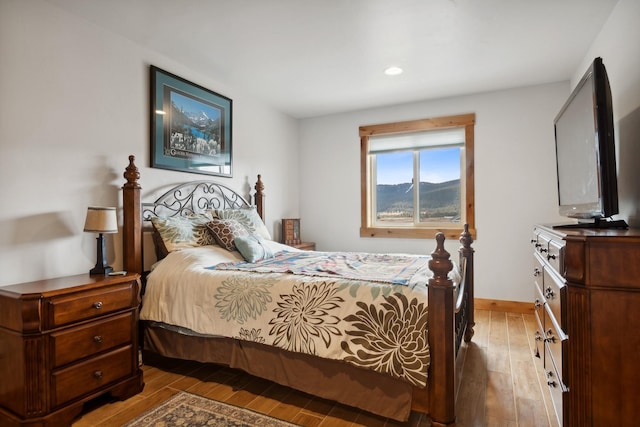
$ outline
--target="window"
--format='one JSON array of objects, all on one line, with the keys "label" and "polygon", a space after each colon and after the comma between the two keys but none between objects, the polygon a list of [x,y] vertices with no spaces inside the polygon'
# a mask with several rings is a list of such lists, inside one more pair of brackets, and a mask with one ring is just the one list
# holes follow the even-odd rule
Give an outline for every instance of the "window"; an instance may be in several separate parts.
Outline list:
[{"label": "window", "polygon": [[462,115],[360,127],[361,149],[361,237],[372,237],[433,238],[437,232],[444,232],[448,238],[457,238],[465,223],[469,224],[470,231],[475,235],[474,206],[473,146],[475,114]]}]

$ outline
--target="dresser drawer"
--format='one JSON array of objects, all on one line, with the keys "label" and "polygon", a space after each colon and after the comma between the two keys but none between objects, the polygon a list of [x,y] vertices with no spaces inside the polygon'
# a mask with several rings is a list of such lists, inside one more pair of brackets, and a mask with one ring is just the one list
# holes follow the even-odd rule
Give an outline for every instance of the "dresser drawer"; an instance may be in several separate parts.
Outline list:
[{"label": "dresser drawer", "polygon": [[544,267],[545,263],[542,258],[538,253],[534,253],[533,273],[533,277],[534,283],[536,289],[534,292],[534,298],[538,298],[544,288]]},{"label": "dresser drawer", "polygon": [[133,347],[130,345],[111,352],[57,371],[52,374],[52,408],[90,392],[97,391],[101,388],[117,380],[132,374],[135,368],[132,355]]},{"label": "dresser drawer", "polygon": [[546,255],[547,262],[548,262],[556,273],[560,275],[564,275],[564,255],[565,241],[549,240],[548,249]]},{"label": "dresser drawer", "polygon": [[558,368],[555,363],[552,356],[550,354],[547,346],[545,346],[545,360],[544,364],[545,376],[555,410],[559,425],[563,425],[563,394],[569,391],[562,381]]},{"label": "dresser drawer", "polygon": [[50,328],[55,328],[66,324],[99,316],[112,312],[136,306],[137,302],[135,291],[135,286],[131,283],[124,283],[116,285],[102,288],[98,290],[90,290],[67,295],[67,296],[51,298],[49,301],[49,314]]},{"label": "dresser drawer", "polygon": [[534,352],[534,356],[544,359],[544,351],[543,347],[544,339],[544,321],[545,315],[544,310],[544,303],[540,295],[536,297],[534,305],[534,315],[536,322],[536,329],[534,332],[535,347]]},{"label": "dresser drawer", "polygon": [[80,327],[75,327],[51,334],[50,344],[51,352],[53,356],[52,367],[57,368],[89,356],[123,345],[131,343],[135,319],[134,313],[130,312],[94,322]]},{"label": "dresser drawer", "polygon": [[555,274],[547,265],[543,271],[543,282],[542,291],[544,298],[544,300],[558,323],[562,327],[563,325],[563,301],[566,301],[566,295],[567,289],[565,280]]},{"label": "dresser drawer", "polygon": [[[563,356],[565,352],[563,350],[566,344],[568,337],[561,328],[555,317],[551,312],[548,305],[545,305],[544,316],[545,314],[544,323],[544,341],[546,346],[554,359],[554,364],[560,369],[559,372],[561,372]],[[557,376],[562,380],[562,374]],[[546,360],[546,354],[545,356],[545,362]]]}]

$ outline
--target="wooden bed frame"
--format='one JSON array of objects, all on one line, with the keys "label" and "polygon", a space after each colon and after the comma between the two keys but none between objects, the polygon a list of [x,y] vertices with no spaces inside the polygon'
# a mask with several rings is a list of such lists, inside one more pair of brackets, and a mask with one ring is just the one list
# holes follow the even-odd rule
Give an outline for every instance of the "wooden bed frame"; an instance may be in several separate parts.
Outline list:
[{"label": "wooden bed frame", "polygon": [[[473,240],[466,225],[460,237],[459,266],[463,279],[463,292],[455,292],[454,286],[448,275],[453,267],[449,254],[444,248],[445,234],[439,233],[436,237],[436,247],[428,264],[434,275],[429,281],[428,292],[429,309],[428,314],[429,331],[428,338],[431,359],[426,390],[413,387],[409,390],[412,410],[429,414],[433,426],[455,426],[455,403],[458,372],[463,363],[456,363],[456,356],[462,353],[462,338],[467,343],[473,336],[474,319],[473,290],[473,250],[471,246]],[[150,209],[141,203],[140,175],[133,156],[129,156],[129,163],[124,174],[126,181],[123,187],[123,267],[126,271],[138,273],[144,276],[143,245],[143,220],[156,213],[154,205]],[[221,207],[236,207],[248,204],[244,198],[223,185],[206,181],[216,188],[215,192],[228,191],[230,195],[207,196],[205,203],[211,203],[211,197],[222,197]],[[264,219],[264,186],[259,175],[253,200],[260,216]],[[349,367],[341,363],[309,356],[313,365],[328,362],[328,367],[350,375]],[[283,350],[278,350],[275,362],[285,367],[297,361],[286,358],[298,357]],[[191,211],[195,208],[191,205],[177,209],[172,206],[168,207],[169,214],[184,210]],[[163,355],[170,357],[180,357],[184,349],[175,349]],[[188,342],[198,346],[203,345],[202,336]],[[369,384],[377,384],[378,378],[374,378]],[[154,332],[145,327],[151,338]],[[160,206],[166,213],[167,206]],[[260,377],[260,373],[248,371]],[[301,390],[314,394],[312,390]],[[266,350],[257,348],[258,353]],[[274,380],[268,375],[264,377]],[[248,344],[239,343],[244,347]]]}]

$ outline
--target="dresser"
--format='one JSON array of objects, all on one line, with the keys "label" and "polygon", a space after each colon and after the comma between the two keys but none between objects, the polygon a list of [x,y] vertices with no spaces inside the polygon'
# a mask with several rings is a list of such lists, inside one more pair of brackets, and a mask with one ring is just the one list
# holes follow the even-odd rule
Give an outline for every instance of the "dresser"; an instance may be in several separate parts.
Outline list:
[{"label": "dresser", "polygon": [[608,230],[552,227],[540,225],[535,227],[531,241],[533,248],[533,288],[536,325],[535,338],[535,353],[540,359],[557,417],[562,426],[637,426],[640,403],[640,366],[636,361],[640,352],[640,230]]},{"label": "dresser", "polygon": [[79,275],[0,287],[0,426],[60,426],[71,425],[71,421],[80,413],[85,402],[108,392],[115,398],[125,399],[141,391],[143,387],[143,378],[138,359],[138,334],[139,276],[135,274],[112,276],[83,274]]}]

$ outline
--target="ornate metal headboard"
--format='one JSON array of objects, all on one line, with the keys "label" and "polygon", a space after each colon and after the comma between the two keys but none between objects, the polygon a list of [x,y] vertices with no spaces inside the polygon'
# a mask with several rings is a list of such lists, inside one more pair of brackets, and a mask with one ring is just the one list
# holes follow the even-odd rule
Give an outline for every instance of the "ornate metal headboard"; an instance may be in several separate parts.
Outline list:
[{"label": "ornate metal headboard", "polygon": [[209,181],[192,181],[174,187],[159,197],[154,203],[142,203],[142,214],[143,220],[148,220],[154,216],[164,217],[183,216],[187,216],[213,209],[220,209],[250,207],[250,203],[242,196],[227,186]]}]

